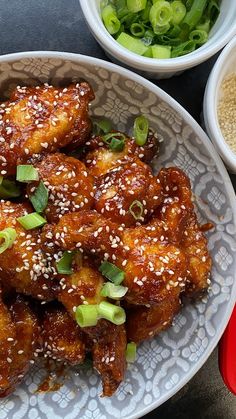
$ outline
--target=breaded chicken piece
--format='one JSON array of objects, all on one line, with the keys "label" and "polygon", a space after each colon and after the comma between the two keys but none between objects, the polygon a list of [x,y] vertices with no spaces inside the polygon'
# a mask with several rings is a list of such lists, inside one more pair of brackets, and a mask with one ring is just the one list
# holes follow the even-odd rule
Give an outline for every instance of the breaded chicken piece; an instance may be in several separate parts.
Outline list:
[{"label": "breaded chicken piece", "polygon": [[185,295],[189,296],[196,296],[202,293],[209,287],[210,281],[210,277],[212,262],[207,246],[207,240],[202,231],[200,227],[195,214],[193,213],[189,220],[188,224],[183,234],[183,238],[181,244],[184,249],[186,256],[188,260],[188,267],[186,289]]},{"label": "breaded chicken piece", "polygon": [[82,145],[87,140],[91,130],[91,124],[88,114],[88,104],[94,97],[91,87],[87,83],[83,82],[63,88],[46,85],[34,87],[18,87],[18,91],[12,94],[12,100],[0,105],[0,113],[1,117],[0,126],[0,175],[15,175],[17,164],[24,164],[32,160],[40,159],[42,155],[48,154],[68,145],[72,148]]},{"label": "breaded chicken piece", "polygon": [[[70,275],[65,275],[61,278],[60,283],[60,288],[58,294],[58,299],[66,308],[70,314],[74,317],[75,315],[75,308],[82,304],[98,304],[104,299],[100,294],[104,281],[104,279],[97,269],[95,269],[92,258],[88,259],[84,256],[82,260],[82,253],[80,257],[81,260],[79,266],[74,268],[74,272]],[[78,254],[76,256],[78,259]]]},{"label": "breaded chicken piece", "polygon": [[[57,222],[60,217],[66,213],[78,211],[81,209],[89,209],[92,207],[94,199],[94,194],[93,190],[94,186],[94,181],[92,176],[88,174],[87,170],[84,164],[79,160],[61,153],[55,153],[47,156],[39,163],[35,166],[38,170],[40,181],[41,179],[49,192],[47,208],[46,207],[45,214],[49,222]],[[29,184],[27,190],[29,197],[31,196],[38,184],[39,183],[34,182]]]},{"label": "breaded chicken piece", "polygon": [[44,317],[42,325],[42,333],[43,343],[44,357],[48,357],[58,361],[62,361],[71,365],[76,365],[82,363],[85,357],[85,346],[82,333],[79,327],[69,314],[64,308],[47,308],[44,313]]},{"label": "breaded chicken piece", "polygon": [[56,270],[54,266],[54,261],[49,253],[45,253],[42,249],[42,245],[40,235],[40,229],[36,229],[27,231],[18,223],[17,218],[33,211],[28,204],[13,203],[6,201],[0,201],[0,230],[10,227],[15,229],[17,235],[12,247],[0,254],[0,279],[4,285],[6,283],[6,288],[11,287],[18,292],[29,295],[41,300],[51,300],[55,298],[57,289]]},{"label": "breaded chicken piece", "polygon": [[144,146],[138,146],[133,138],[126,137],[125,145],[122,151],[112,151],[104,142],[100,136],[92,137],[86,144],[85,150],[87,151],[85,159],[85,163],[89,170],[89,173],[95,177],[99,176],[104,175],[108,172],[121,164],[123,164],[133,160],[133,158],[137,158],[147,163],[149,163],[158,153],[158,141],[155,135],[150,131],[147,141]]},{"label": "breaded chicken piece", "polygon": [[148,225],[137,228],[125,229],[107,220],[97,213],[92,211],[70,214],[63,216],[55,227],[52,227],[52,234],[56,237],[57,244],[63,248],[69,250],[75,250],[79,246],[87,252],[92,252],[101,260],[106,259],[113,263],[125,272],[125,279],[123,284],[129,288],[125,297],[130,303],[142,305],[159,303],[169,296],[178,296],[183,289],[186,280],[187,266],[185,254],[177,245],[169,242],[164,235],[160,236],[161,230],[152,226],[150,230]]},{"label": "breaded chicken piece", "polygon": [[153,213],[155,209],[159,206],[162,201],[162,188],[160,184],[160,180],[152,175],[151,168],[139,159],[134,159],[129,162],[116,167],[105,174],[97,178],[95,185],[95,209],[105,217],[112,221],[126,226],[130,226],[134,225],[138,222],[145,222]]},{"label": "breaded chicken piece", "polygon": [[127,312],[126,330],[127,332],[127,340],[133,342],[138,343],[144,340],[151,338],[171,326],[174,317],[179,311],[181,307],[180,299],[176,297],[165,298],[160,304],[154,305],[150,307],[140,306],[141,307],[133,306],[129,306]]},{"label": "breaded chicken piece", "polygon": [[11,393],[22,380],[29,368],[31,362],[34,363],[35,351],[38,346],[39,334],[39,326],[36,318],[28,306],[21,297],[17,297],[15,301],[7,308],[0,300],[0,385],[0,397],[4,397]]},{"label": "breaded chicken piece", "polygon": [[125,327],[124,325],[119,326],[115,325],[108,321],[102,319],[98,323],[96,327],[84,328],[85,333],[88,333],[93,342],[92,347],[93,366],[101,375],[103,386],[103,396],[112,396],[122,381],[123,381],[126,367],[126,349],[127,343]]}]

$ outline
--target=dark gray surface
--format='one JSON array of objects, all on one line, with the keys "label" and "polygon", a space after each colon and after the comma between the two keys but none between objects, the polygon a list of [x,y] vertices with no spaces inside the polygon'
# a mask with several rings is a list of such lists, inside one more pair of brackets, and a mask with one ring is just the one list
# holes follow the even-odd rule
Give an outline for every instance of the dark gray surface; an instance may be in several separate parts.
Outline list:
[{"label": "dark gray surface", "polygon": [[[100,58],[107,59],[103,52],[91,35],[84,21],[78,0],[0,0],[0,54],[31,50],[58,50],[85,54]],[[151,419],[156,418],[167,419],[183,418],[200,419],[236,419],[236,397],[229,393],[222,381],[218,369],[217,349],[202,368],[178,394],[144,418]],[[186,72],[182,75],[165,81],[155,82],[182,104],[193,116],[199,122],[202,109],[202,102],[205,86],[208,76],[216,57],[214,57],[207,62],[193,69]],[[232,176],[233,183],[236,187],[236,176]]]}]

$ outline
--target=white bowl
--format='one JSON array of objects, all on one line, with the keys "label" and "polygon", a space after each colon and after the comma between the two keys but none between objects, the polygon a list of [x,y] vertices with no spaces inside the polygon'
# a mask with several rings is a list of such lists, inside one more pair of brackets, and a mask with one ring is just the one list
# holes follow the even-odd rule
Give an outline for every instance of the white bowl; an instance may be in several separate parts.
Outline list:
[{"label": "white bowl", "polygon": [[225,48],[216,62],[210,75],[205,92],[203,109],[205,126],[209,135],[222,158],[231,172],[236,174],[236,153],[234,153],[226,142],[221,131],[218,120],[217,108],[221,94],[221,86],[225,77],[231,73],[236,73],[236,36],[231,41]]},{"label": "white bowl", "polygon": [[80,4],[89,28],[98,42],[102,47],[113,62],[123,65],[149,78],[154,78],[159,79],[172,77],[172,76],[197,65],[208,59],[225,46],[236,33],[236,0],[222,0],[219,18],[211,31],[208,41],[202,46],[193,52],[181,57],[169,59],[153,59],[140,56],[130,51],[118,44],[112,36],[107,31],[101,19],[100,12],[100,0],[80,0]]},{"label": "white bowl", "polygon": [[153,167],[156,172],[163,166],[175,165],[180,167],[189,175],[196,200],[198,217],[201,223],[211,220],[215,225],[215,230],[209,233],[209,249],[213,258],[212,287],[208,294],[203,300],[186,304],[176,318],[172,327],[157,337],[145,342],[139,346],[137,360],[127,371],[125,379],[114,396],[110,398],[101,398],[101,382],[95,371],[87,370],[81,368],[68,370],[63,386],[56,392],[37,393],[36,390],[47,374],[44,368],[38,364],[28,373],[20,387],[9,397],[0,401],[0,419],[57,419],[120,418],[133,419],[138,418],[157,407],[171,397],[187,383],[205,362],[217,344],[229,320],[236,298],[236,224],[234,216],[236,212],[236,202],[233,188],[225,168],[209,139],[200,127],[186,111],[172,98],[156,86],[134,73],[110,63],[90,57],[67,53],[53,52],[27,52],[0,57],[0,96],[7,98],[12,88],[17,85],[33,85],[45,82],[64,85],[72,80],[76,82],[81,78],[90,81],[97,97],[91,106],[91,113],[97,117],[108,117],[118,129],[130,132],[135,117],[141,113],[147,115],[151,126],[163,139],[159,156],[155,161]]}]

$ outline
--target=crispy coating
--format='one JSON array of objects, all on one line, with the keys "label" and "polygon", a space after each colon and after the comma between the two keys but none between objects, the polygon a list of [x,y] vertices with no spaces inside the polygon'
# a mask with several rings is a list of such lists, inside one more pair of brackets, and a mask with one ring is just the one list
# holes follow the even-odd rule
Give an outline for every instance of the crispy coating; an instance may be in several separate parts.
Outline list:
[{"label": "crispy coating", "polygon": [[[116,167],[100,177],[96,179],[95,202],[95,208],[98,212],[103,214],[107,218],[115,222],[126,226],[130,226],[134,225],[138,222],[145,222],[153,213],[155,209],[159,206],[162,201],[162,188],[160,184],[160,180],[152,175],[151,168],[140,160],[136,159]],[[142,206],[140,210],[140,203]]]},{"label": "crispy coating", "polygon": [[21,297],[19,297],[7,308],[0,300],[0,383],[0,397],[4,397],[11,393],[22,380],[25,374],[28,370],[30,366],[30,362],[34,362],[34,353],[38,345],[39,333],[39,326],[36,318],[28,306]]},{"label": "crispy coating", "polygon": [[92,338],[93,344],[92,348],[93,366],[101,375],[103,386],[103,396],[112,396],[117,389],[119,385],[124,379],[126,364],[126,358],[125,353],[127,343],[125,325],[117,326],[105,320],[100,320],[97,326],[89,328],[85,328],[84,331]]},{"label": "crispy coating", "polygon": [[189,179],[181,169],[174,167],[166,169],[161,169],[158,175],[158,179],[159,179],[163,189],[164,197],[163,205],[159,208],[159,217],[165,222],[168,227],[169,240],[178,243],[180,242],[185,228],[188,222],[189,217],[194,211],[192,200],[191,184]]},{"label": "crispy coating", "polygon": [[133,306],[129,306],[127,313],[127,321],[126,325],[127,335],[127,340],[137,343],[150,338],[158,334],[162,331],[168,328],[171,324],[174,316],[177,314],[181,307],[180,300],[179,298],[171,297],[167,298],[160,303],[156,305],[150,307],[140,306],[141,307]]},{"label": "crispy coating", "polygon": [[185,285],[187,267],[185,254],[179,247],[174,244],[168,242],[164,235],[160,237],[160,230],[155,231],[155,227],[144,226],[137,228],[124,229],[119,227],[115,224],[110,222],[94,211],[85,211],[80,213],[69,214],[61,218],[59,222],[53,229],[53,233],[57,239],[57,243],[65,249],[72,250],[78,247],[78,243],[84,249],[97,255],[101,260],[105,258],[119,267],[125,272],[125,276],[124,285],[129,288],[126,298],[131,304],[156,304],[162,301],[170,295],[178,295]]},{"label": "crispy coating", "polygon": [[57,287],[57,282],[54,278],[56,277],[57,273],[51,260],[51,255],[42,251],[42,246],[39,229],[27,231],[17,222],[17,218],[26,214],[32,212],[30,205],[26,204],[12,203],[8,201],[0,201],[0,231],[7,227],[11,227],[16,230],[17,236],[13,246],[0,254],[0,279],[7,288],[11,287],[18,292],[29,295],[41,300],[50,300],[55,299]]},{"label": "crispy coating", "polygon": [[[61,153],[54,153],[46,156],[41,162],[36,165],[41,180],[43,181],[49,192],[48,202],[45,214],[49,222],[57,222],[61,216],[69,212],[79,211],[81,209],[89,209],[93,206],[94,195],[93,190],[94,184],[93,177],[89,175],[84,164],[79,160]],[[38,184],[35,182],[28,185],[28,195],[31,196]]]},{"label": "crispy coating", "polygon": [[58,299],[66,308],[70,314],[74,317],[75,315],[75,307],[82,304],[99,304],[104,298],[100,296],[100,292],[104,282],[104,278],[102,276],[94,266],[92,259],[82,258],[81,256],[81,260],[79,266],[76,266],[73,273],[70,275],[65,275],[61,278],[60,283],[60,288],[58,294]]},{"label": "crispy coating", "polygon": [[90,86],[84,82],[64,88],[54,87],[47,85],[32,87],[17,87],[18,91],[13,93],[11,101],[0,104],[1,123],[0,126],[0,153],[1,157],[0,162],[0,174],[5,175],[11,175],[15,174],[17,164],[23,164],[27,162],[32,158],[38,159],[42,155],[52,152],[69,145],[73,148],[86,142],[91,130],[91,123],[88,116],[88,104],[94,97]]},{"label": "crispy coating", "polygon": [[112,151],[104,142],[100,136],[92,137],[86,144],[86,151],[89,150],[86,155],[85,159],[85,163],[89,170],[89,173],[95,177],[98,177],[104,175],[108,172],[121,164],[123,164],[133,160],[133,158],[139,159],[147,163],[149,163],[158,153],[158,141],[155,135],[150,131],[146,144],[143,146],[138,146],[133,138],[126,137],[125,145],[122,151]]},{"label": "crispy coating", "polygon": [[207,240],[202,231],[197,221],[196,215],[193,213],[186,228],[183,235],[183,239],[181,243],[185,251],[188,261],[187,283],[186,292],[186,296],[196,296],[204,292],[208,287],[210,283],[210,274],[211,270],[212,262],[210,255],[207,248]]},{"label": "crispy coating", "polygon": [[64,362],[72,365],[76,365],[82,363],[85,357],[85,346],[81,330],[69,314],[64,308],[46,308],[42,325],[42,333],[44,353],[44,357],[49,357],[55,360]]}]

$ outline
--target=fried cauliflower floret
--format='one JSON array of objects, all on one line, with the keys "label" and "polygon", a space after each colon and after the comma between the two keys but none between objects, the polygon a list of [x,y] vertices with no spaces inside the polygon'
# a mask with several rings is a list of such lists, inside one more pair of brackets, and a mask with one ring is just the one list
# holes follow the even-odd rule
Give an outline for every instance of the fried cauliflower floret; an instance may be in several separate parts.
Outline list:
[{"label": "fried cauliflower floret", "polygon": [[[148,230],[149,225],[136,228],[124,229],[115,224],[110,222],[94,211],[87,211],[79,213],[69,214],[61,218],[57,226],[53,227],[53,233],[57,239],[57,244],[68,250],[74,250],[79,246],[86,251],[94,253],[101,260],[106,259],[113,263],[125,272],[125,276],[124,285],[128,287],[128,291],[125,298],[132,304],[155,304],[160,302],[169,296],[174,295],[178,296],[183,289],[185,283],[187,266],[184,252],[176,245],[168,242],[165,236],[160,235],[160,229],[155,230],[153,224],[151,230]],[[66,225],[66,233],[64,228]]]},{"label": "fried cauliflower floret", "polygon": [[39,326],[36,318],[27,304],[23,301],[22,297],[17,297],[15,301],[8,307],[0,300],[0,397],[4,397],[11,393],[22,380],[30,365],[34,358],[34,353],[38,345],[39,333]]},{"label": "fried cauliflower floret", "polygon": [[[93,177],[89,175],[84,164],[79,160],[61,153],[55,153],[47,156],[39,163],[35,166],[38,170],[40,181],[41,179],[49,192],[47,207],[45,211],[45,214],[49,222],[57,222],[60,217],[64,214],[71,212],[79,211],[81,209],[89,209],[93,206],[94,195],[93,190],[94,184]],[[37,186],[36,182],[29,184],[27,191],[29,196],[31,196]]]},{"label": "fried cauliflower floret", "polygon": [[114,222],[128,226],[134,225],[138,222],[145,222],[153,213],[155,209],[159,206],[162,201],[162,188],[159,179],[153,176],[150,167],[138,159],[136,159],[127,163],[120,165],[97,179],[95,185],[95,209],[106,217]]},{"label": "fried cauliflower floret", "polygon": [[127,336],[127,340],[138,343],[144,340],[151,338],[171,326],[174,316],[177,314],[181,307],[180,300],[178,297],[168,297],[160,303],[156,305],[150,307],[140,306],[129,306],[127,312],[127,319],[126,326]]},{"label": "fried cauliflower floret", "polygon": [[85,346],[82,333],[79,327],[69,314],[64,308],[46,308],[42,325],[42,333],[44,357],[48,357],[58,361],[62,361],[71,365],[76,365],[82,363],[85,357]]},{"label": "fried cauliflower floret", "polygon": [[80,257],[80,262],[79,266],[75,267],[74,272],[70,275],[65,275],[61,278],[60,283],[60,288],[58,294],[58,299],[66,308],[71,315],[75,317],[75,308],[82,304],[99,304],[103,299],[100,294],[104,281],[104,279],[97,269],[96,270],[93,264],[92,258],[88,259],[85,256],[82,260],[82,254]]},{"label": "fried cauliflower floret", "polygon": [[88,83],[83,82],[63,88],[46,85],[35,87],[19,87],[17,92],[13,93],[12,100],[0,105],[1,124],[0,125],[0,153],[1,157],[0,162],[0,175],[14,175],[18,164],[24,164],[33,159],[38,159],[42,155],[53,152],[63,147],[68,146],[74,148],[83,144],[87,139],[90,133],[91,127],[91,123],[88,114],[88,104],[94,97],[93,93]]},{"label": "fried cauliflower floret", "polygon": [[124,376],[126,367],[126,357],[125,353],[127,344],[125,325],[117,326],[103,319],[98,322],[97,326],[88,328],[84,328],[84,332],[88,334],[92,340],[92,348],[93,366],[101,375],[103,387],[103,396],[112,396],[117,389],[120,383],[124,380]]},{"label": "fried cauliflower floret", "polygon": [[175,167],[170,167],[172,168],[163,169],[159,172],[158,177],[163,188],[164,200],[162,206],[160,206],[159,215],[160,219],[165,222],[168,228],[168,232],[169,240],[179,243],[183,235],[183,232],[194,209],[192,201],[192,194],[190,181],[183,171]]},{"label": "fried cauliflower floret", "polygon": [[133,158],[138,158],[143,161],[147,163],[151,161],[158,153],[158,141],[155,135],[150,131],[147,141],[144,146],[138,146],[133,138],[126,137],[126,138],[124,147],[122,151],[112,151],[104,142],[101,137],[92,137],[86,144],[86,149],[89,150],[85,158],[85,163],[89,170],[89,173],[95,177],[98,177],[104,175],[108,172],[121,164],[126,163],[133,160]]},{"label": "fried cauliflower floret", "polygon": [[207,240],[202,231],[197,221],[195,213],[194,215],[193,213],[186,228],[183,235],[183,239],[181,243],[184,249],[188,262],[187,284],[186,291],[186,295],[191,296],[195,296],[205,291],[208,287],[210,283],[210,274],[211,270],[212,262],[207,246]]},{"label": "fried cauliflower floret", "polygon": [[57,274],[50,254],[46,253],[42,250],[42,244],[40,234],[40,229],[36,229],[27,231],[18,223],[17,218],[26,214],[32,212],[30,205],[26,204],[12,203],[8,201],[0,201],[0,230],[10,227],[15,228],[17,236],[12,246],[0,254],[0,280],[6,285],[6,289],[10,287],[21,293],[29,295],[41,300],[50,300],[54,299],[56,295],[57,283],[55,279]]}]

